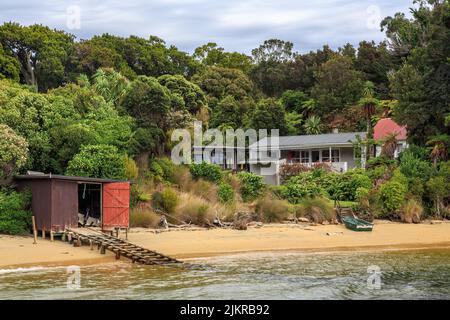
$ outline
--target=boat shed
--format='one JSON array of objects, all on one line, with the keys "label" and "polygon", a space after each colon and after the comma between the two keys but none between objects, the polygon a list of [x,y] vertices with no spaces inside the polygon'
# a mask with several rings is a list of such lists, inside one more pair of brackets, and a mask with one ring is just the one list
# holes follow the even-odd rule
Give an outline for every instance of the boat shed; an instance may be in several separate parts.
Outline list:
[{"label": "boat shed", "polygon": [[59,232],[63,231],[67,228],[77,228],[81,219],[83,226],[99,226],[104,230],[113,230],[119,228],[129,228],[130,181],[120,180],[80,177],[37,173],[16,176],[15,180],[19,190],[29,189],[32,194],[32,210],[36,223],[36,229],[44,232],[48,231]]}]

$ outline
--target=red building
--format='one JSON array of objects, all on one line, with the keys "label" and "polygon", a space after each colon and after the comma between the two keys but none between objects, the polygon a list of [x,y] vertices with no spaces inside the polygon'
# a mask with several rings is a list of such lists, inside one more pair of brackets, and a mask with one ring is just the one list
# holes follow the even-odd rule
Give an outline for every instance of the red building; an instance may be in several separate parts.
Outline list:
[{"label": "red building", "polygon": [[[397,157],[401,151],[407,147],[407,130],[406,126],[401,126],[394,121],[390,118],[383,118],[385,119],[380,119],[377,123],[374,128],[374,139],[381,142],[389,136],[395,133],[397,141],[397,147],[395,153],[395,157]],[[376,151],[376,156],[380,155],[382,146],[377,146]]]}]

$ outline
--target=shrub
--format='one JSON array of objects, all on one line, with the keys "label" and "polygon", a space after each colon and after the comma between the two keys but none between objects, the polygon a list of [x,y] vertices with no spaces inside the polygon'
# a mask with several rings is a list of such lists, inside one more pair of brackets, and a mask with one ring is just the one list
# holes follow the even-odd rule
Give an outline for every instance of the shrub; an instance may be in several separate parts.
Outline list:
[{"label": "shrub", "polygon": [[106,178],[125,179],[125,166],[122,155],[118,151],[116,147],[109,145],[88,145],[82,147],[79,153],[71,160],[70,159],[66,173],[70,175],[87,177]]},{"label": "shrub", "polygon": [[148,228],[157,227],[159,223],[160,219],[158,215],[152,211],[150,210],[132,209],[130,212],[130,227],[139,227]]},{"label": "shrub", "polygon": [[172,176],[173,183],[179,186],[181,190],[184,190],[189,191],[191,188],[193,182],[192,177],[190,173],[188,168],[185,166],[180,166],[182,165],[178,166],[175,166],[173,173],[173,178]]},{"label": "shrub", "polygon": [[9,182],[8,180],[16,173],[18,169],[22,168],[26,164],[28,153],[28,144],[26,140],[22,137],[16,134],[10,127],[6,125],[0,124],[0,185],[2,184],[2,180]]},{"label": "shrub", "polygon": [[176,218],[187,223],[191,223],[202,226],[207,226],[212,225],[215,216],[211,207],[206,200],[199,197],[187,194],[182,194],[180,203],[176,209]]},{"label": "shrub", "polygon": [[405,151],[402,155],[399,167],[401,172],[409,179],[419,178],[426,182],[432,171],[432,167],[430,162],[421,159],[415,156],[414,153]]},{"label": "shrub", "polygon": [[153,175],[162,179],[164,176],[164,172],[162,168],[159,163],[155,160],[152,160],[150,164],[149,168]]},{"label": "shrub", "polygon": [[31,213],[29,210],[31,199],[31,194],[27,192],[18,193],[18,192],[2,190],[0,193],[0,233],[11,234],[22,234],[29,233],[31,226]]},{"label": "shrub", "polygon": [[170,188],[165,188],[162,192],[156,191],[152,196],[152,204],[155,209],[164,211],[164,212],[168,213],[172,213],[177,205],[178,203],[178,197],[177,192]]},{"label": "shrub", "polygon": [[260,219],[264,222],[280,222],[286,219],[288,215],[289,208],[289,204],[284,200],[274,199],[267,195],[266,196],[257,200],[256,205],[256,213],[260,214]]},{"label": "shrub", "polygon": [[153,161],[156,161],[158,163],[162,170],[162,175],[165,180],[168,181],[172,182],[173,180],[173,174],[176,166],[169,158],[163,157],[165,158],[158,158]]},{"label": "shrub", "polygon": [[190,191],[191,193],[204,199],[210,201],[208,202],[214,203],[218,201],[218,186],[212,182],[201,179],[195,180],[192,184]]},{"label": "shrub", "polygon": [[313,198],[307,198],[300,201],[298,205],[294,209],[296,217],[306,217],[315,222],[316,223],[321,223],[325,221],[332,221],[335,217],[334,209],[329,200],[325,198],[319,197]]},{"label": "shrub", "polygon": [[410,223],[415,222],[413,223],[418,223],[420,222],[423,211],[423,207],[422,206],[417,200],[413,199],[409,199],[405,204],[402,209],[401,218],[403,222]]},{"label": "shrub", "polygon": [[132,184],[130,190],[130,207],[132,208],[136,207],[139,202],[147,202],[151,200],[151,197],[141,189],[138,185]]},{"label": "shrub", "polygon": [[228,203],[233,201],[234,199],[234,189],[229,184],[222,182],[219,186],[218,190],[218,194],[219,200],[223,203]]},{"label": "shrub", "polygon": [[405,196],[407,191],[407,187],[405,185],[394,179],[393,179],[381,185],[379,192],[381,204],[382,209],[384,217],[397,214],[400,210],[405,200]]},{"label": "shrub", "polygon": [[443,204],[443,198],[449,195],[449,184],[443,176],[437,176],[429,179],[426,183],[426,187],[427,193],[429,197],[432,201],[434,205],[433,212],[439,216],[442,214]]},{"label": "shrub", "polygon": [[126,179],[130,180],[134,180],[138,178],[139,174],[139,171],[135,161],[127,156],[125,156],[124,159],[125,165],[124,163],[125,169],[125,175]]},{"label": "shrub", "polygon": [[166,158],[155,158],[150,161],[149,167],[150,171],[155,178],[159,181],[163,181],[173,182],[173,176],[177,166],[172,163],[170,159]]},{"label": "shrub", "polygon": [[253,173],[247,172],[241,172],[237,175],[239,179],[241,184],[240,190],[242,197],[245,202],[253,200],[261,196],[265,189],[265,185],[263,181],[263,177],[257,175]]},{"label": "shrub", "polygon": [[315,197],[321,195],[325,193],[324,189],[319,186],[314,179],[310,173],[304,173],[289,179],[288,182],[281,186],[280,191],[282,197],[287,200],[291,203],[295,204],[299,203],[302,199],[310,197]]},{"label": "shrub", "polygon": [[197,179],[202,178],[209,181],[216,183],[220,182],[222,178],[222,173],[220,168],[218,165],[210,164],[205,162],[201,162],[203,163],[195,164],[195,163],[190,166],[190,171],[194,179]]}]

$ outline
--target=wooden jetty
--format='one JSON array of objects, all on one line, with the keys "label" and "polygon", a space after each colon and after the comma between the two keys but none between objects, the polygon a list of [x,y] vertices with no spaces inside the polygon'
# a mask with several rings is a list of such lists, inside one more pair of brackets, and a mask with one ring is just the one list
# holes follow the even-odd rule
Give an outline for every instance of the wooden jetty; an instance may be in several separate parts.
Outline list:
[{"label": "wooden jetty", "polygon": [[140,263],[148,265],[186,265],[181,261],[149,249],[141,247],[120,238],[87,228],[83,230],[66,229],[62,235],[62,239],[67,241],[75,246],[80,246],[83,244],[89,244],[91,249],[94,250],[94,246],[97,246],[97,250],[99,250],[101,254],[105,254],[106,249],[115,253],[116,259],[120,259],[120,257],[125,257],[129,259],[134,263]]}]

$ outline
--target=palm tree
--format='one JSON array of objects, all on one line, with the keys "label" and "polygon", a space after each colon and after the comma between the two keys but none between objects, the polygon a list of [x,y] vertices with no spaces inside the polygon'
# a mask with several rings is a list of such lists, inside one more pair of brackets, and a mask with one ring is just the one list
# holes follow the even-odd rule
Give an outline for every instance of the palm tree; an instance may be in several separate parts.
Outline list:
[{"label": "palm tree", "polygon": [[430,156],[432,160],[435,167],[437,166],[437,162],[440,160],[447,160],[448,156],[448,151],[449,153],[448,147],[450,140],[450,136],[445,134],[440,134],[442,135],[436,135],[431,137],[431,138],[425,143],[431,147],[431,151]]},{"label": "palm tree", "polygon": [[373,97],[374,93],[373,88],[374,87],[373,82],[367,81],[362,93],[362,97],[359,101],[359,105],[363,110],[367,123],[367,133],[366,156],[366,160],[370,160],[370,155],[372,148],[371,143],[369,143],[373,138],[372,116],[376,113],[376,108],[379,103],[377,99]]},{"label": "palm tree", "polygon": [[305,122],[304,127],[306,134],[312,135],[315,134],[320,134],[322,131],[323,126],[322,126],[320,117],[316,116],[310,116]]}]

